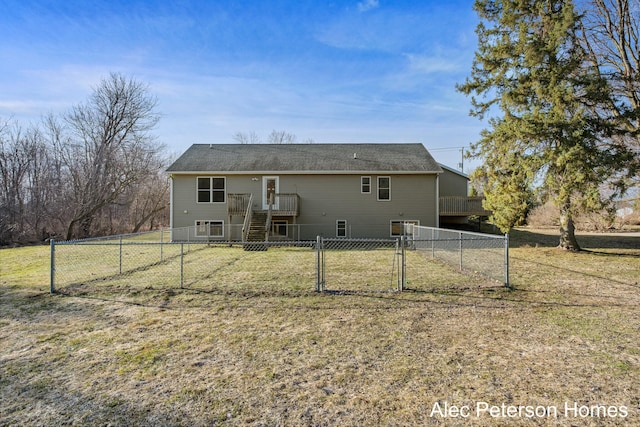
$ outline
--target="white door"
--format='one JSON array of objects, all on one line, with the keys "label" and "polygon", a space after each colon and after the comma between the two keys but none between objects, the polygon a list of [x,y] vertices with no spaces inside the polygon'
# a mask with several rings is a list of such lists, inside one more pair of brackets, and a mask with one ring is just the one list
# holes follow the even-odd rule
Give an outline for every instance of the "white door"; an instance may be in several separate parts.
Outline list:
[{"label": "white door", "polygon": [[271,197],[273,204],[271,209],[278,209],[278,197],[275,195],[279,193],[279,177],[275,176],[264,176],[262,180],[263,194],[262,200],[263,202],[263,209],[266,210],[269,208],[269,201]]}]

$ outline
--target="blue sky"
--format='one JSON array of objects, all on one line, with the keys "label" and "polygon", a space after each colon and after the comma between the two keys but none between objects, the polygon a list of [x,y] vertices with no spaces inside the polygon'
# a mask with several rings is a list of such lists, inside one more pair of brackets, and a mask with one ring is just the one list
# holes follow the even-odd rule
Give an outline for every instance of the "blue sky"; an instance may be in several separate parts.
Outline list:
[{"label": "blue sky", "polygon": [[[463,0],[243,1],[222,0],[200,1],[164,1],[4,0],[0,20],[0,118],[13,118],[24,126],[49,113],[60,113],[86,100],[94,87],[111,72],[119,72],[149,84],[150,92],[158,98],[158,111],[163,115],[155,134],[172,152],[180,153],[193,143],[232,143],[235,132],[254,132],[265,141],[272,129],[295,134],[300,142],[423,142],[437,160],[455,168],[460,161],[460,148],[478,139],[483,123],[469,116],[470,100],[454,89],[469,75],[476,44],[475,27],[478,22],[470,0]],[[465,160],[465,172],[475,163]]]}]

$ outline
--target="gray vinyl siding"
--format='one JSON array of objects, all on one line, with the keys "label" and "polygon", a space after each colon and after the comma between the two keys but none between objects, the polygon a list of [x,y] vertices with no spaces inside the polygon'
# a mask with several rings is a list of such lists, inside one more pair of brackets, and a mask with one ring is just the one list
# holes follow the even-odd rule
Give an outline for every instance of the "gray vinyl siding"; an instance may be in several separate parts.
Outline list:
[{"label": "gray vinyl siding", "polygon": [[[330,175],[328,176],[301,176],[280,178],[281,192],[297,192],[300,196],[300,215],[296,222],[303,224],[317,224],[316,233],[329,237],[335,237],[335,220],[346,220],[350,237],[365,237],[386,238],[390,236],[390,220],[419,220],[422,225],[435,225],[435,176],[419,175],[382,175],[391,177],[391,201],[377,201],[377,175],[372,175],[372,190],[370,194],[361,194],[360,175]],[[296,179],[294,183],[288,183],[289,179]],[[289,184],[294,187],[287,189]]]},{"label": "gray vinyl siding", "polygon": [[[230,219],[228,215],[228,197],[226,203],[197,203],[197,177],[225,176],[217,173],[201,173],[191,175],[173,175],[172,182],[173,187],[172,220],[171,228],[193,227],[196,221],[203,220],[220,220],[224,221],[225,228],[223,240],[239,240],[241,236],[241,226],[243,222],[243,218],[236,216]],[[254,193],[254,209],[260,209],[261,177],[256,181],[251,180],[256,176],[226,176],[226,193]]]},{"label": "gray vinyl siding", "polygon": [[[296,193],[300,196],[299,207],[300,215],[296,218],[289,218],[289,223],[303,224],[301,239],[313,239],[318,235],[335,238],[337,220],[346,220],[349,237],[389,238],[390,234],[390,221],[405,220],[419,221],[421,225],[434,226],[437,218],[436,189],[436,174],[408,174],[404,175],[384,174],[365,174],[371,177],[371,194],[361,193],[361,174],[279,175],[270,173],[269,176],[279,176],[279,193]],[[227,203],[196,203],[196,176],[223,176],[218,173],[200,173],[191,175],[173,175],[172,228],[193,226],[196,220],[223,220],[225,224],[225,238],[239,239],[238,227],[244,218],[235,216],[230,223],[227,212]],[[226,193],[254,193],[254,209],[262,209],[262,175],[226,175]],[[377,201],[377,176],[389,176],[391,180],[391,201]],[[235,234],[228,235],[233,228]]]},{"label": "gray vinyl siding", "polygon": [[440,196],[455,196],[468,197],[468,183],[469,181],[466,175],[453,172],[447,169],[443,168],[443,172],[440,176]]}]

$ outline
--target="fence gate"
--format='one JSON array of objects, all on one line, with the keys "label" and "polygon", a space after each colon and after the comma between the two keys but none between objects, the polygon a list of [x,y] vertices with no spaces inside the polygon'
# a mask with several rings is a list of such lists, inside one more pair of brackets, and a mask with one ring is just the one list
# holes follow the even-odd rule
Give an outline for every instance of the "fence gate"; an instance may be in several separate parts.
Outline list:
[{"label": "fence gate", "polygon": [[401,291],[405,288],[406,279],[405,238],[391,239],[356,239],[324,238],[319,236],[316,243],[317,257],[317,291],[322,292],[328,291],[335,292],[377,292],[395,290]]}]

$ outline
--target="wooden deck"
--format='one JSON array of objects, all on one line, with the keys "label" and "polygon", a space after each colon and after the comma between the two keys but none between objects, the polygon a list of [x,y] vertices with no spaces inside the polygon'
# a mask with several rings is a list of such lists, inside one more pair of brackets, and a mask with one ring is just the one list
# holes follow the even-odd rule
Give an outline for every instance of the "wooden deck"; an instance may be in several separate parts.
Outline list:
[{"label": "wooden deck", "polygon": [[492,212],[484,208],[482,204],[484,199],[483,197],[471,197],[449,196],[444,196],[439,198],[439,206],[440,216],[460,217],[477,215],[478,216],[490,216]]}]

